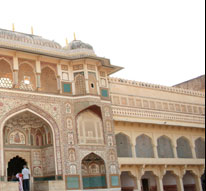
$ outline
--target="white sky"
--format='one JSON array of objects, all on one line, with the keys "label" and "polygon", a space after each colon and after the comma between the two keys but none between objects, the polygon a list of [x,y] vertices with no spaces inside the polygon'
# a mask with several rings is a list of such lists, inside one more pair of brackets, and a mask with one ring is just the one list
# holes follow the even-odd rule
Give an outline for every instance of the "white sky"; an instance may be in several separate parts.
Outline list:
[{"label": "white sky", "polygon": [[35,34],[51,40],[55,40],[64,46],[66,36],[70,42],[73,40],[73,32],[75,32],[78,40],[91,44],[98,56],[109,58],[112,64],[126,68],[112,76],[170,86],[196,77],[205,73],[205,0],[17,0],[2,0],[0,5],[1,9],[0,14],[0,28],[11,30],[14,22],[16,31],[30,33],[31,26],[33,26]]}]

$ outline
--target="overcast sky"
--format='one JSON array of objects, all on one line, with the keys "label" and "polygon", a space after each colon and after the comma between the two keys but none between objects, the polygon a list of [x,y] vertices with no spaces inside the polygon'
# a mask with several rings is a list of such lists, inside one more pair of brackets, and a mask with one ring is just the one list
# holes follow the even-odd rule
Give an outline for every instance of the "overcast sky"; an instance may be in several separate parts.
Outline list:
[{"label": "overcast sky", "polygon": [[20,32],[29,33],[32,25],[35,34],[51,40],[55,40],[65,47],[65,38],[72,42],[73,38],[73,32],[75,32],[77,39],[92,45],[97,55],[103,57],[109,58],[112,64],[126,68],[112,76],[128,79],[170,86],[199,76],[205,73],[205,0],[17,0],[1,0],[0,23],[0,28],[12,30],[12,23],[15,23],[15,30]]}]

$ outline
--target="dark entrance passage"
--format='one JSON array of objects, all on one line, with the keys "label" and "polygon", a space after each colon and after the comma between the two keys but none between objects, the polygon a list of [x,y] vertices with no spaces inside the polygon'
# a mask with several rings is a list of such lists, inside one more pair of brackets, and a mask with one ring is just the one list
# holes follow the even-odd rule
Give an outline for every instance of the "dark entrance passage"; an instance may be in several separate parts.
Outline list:
[{"label": "dark entrance passage", "polygon": [[147,179],[142,179],[142,183],[143,191],[149,191],[149,180]]},{"label": "dark entrance passage", "polygon": [[18,156],[15,157],[9,161],[8,166],[7,173],[8,177],[8,181],[16,181],[16,175],[17,173],[21,173],[21,172],[23,168],[23,166],[27,164],[26,161]]}]

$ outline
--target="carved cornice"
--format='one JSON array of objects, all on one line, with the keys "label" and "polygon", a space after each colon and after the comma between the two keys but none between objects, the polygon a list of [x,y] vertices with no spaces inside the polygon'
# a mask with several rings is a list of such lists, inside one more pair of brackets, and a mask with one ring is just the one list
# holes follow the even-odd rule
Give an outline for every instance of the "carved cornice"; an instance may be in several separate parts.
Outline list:
[{"label": "carved cornice", "polygon": [[167,112],[163,112],[139,109],[132,109],[121,107],[112,106],[112,110],[114,117],[116,116],[120,116],[140,118],[160,119],[164,120],[179,121],[194,123],[203,124],[205,123],[205,119],[204,116],[189,115],[172,113]]}]

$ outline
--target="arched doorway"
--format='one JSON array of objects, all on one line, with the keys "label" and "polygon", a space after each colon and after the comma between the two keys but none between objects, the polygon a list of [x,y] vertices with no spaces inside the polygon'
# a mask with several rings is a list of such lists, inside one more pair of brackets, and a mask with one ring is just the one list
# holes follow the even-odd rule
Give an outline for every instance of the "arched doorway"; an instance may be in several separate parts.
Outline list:
[{"label": "arched doorway", "polygon": [[17,173],[21,173],[24,165],[27,165],[27,162],[25,160],[18,156],[17,156],[13,158],[8,162],[7,175],[8,181],[16,181],[16,175]]},{"label": "arched doorway", "polygon": [[82,160],[82,170],[83,188],[86,189],[94,189],[107,188],[106,174],[106,170],[105,163],[103,159],[97,155],[93,153],[92,153],[88,155]]}]

